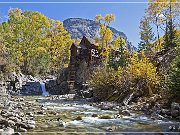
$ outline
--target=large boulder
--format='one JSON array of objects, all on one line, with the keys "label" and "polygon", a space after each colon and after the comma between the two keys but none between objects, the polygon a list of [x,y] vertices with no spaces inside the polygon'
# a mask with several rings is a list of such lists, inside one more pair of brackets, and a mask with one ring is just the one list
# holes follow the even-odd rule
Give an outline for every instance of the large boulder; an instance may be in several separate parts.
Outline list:
[{"label": "large boulder", "polygon": [[171,105],[171,116],[175,118],[178,117],[180,117],[180,104],[173,102]]},{"label": "large boulder", "polygon": [[41,95],[42,93],[41,86],[40,84],[41,78],[37,78],[30,75],[25,75],[20,72],[19,73],[13,72],[11,73],[9,73],[7,79],[6,78],[7,85],[7,89],[9,94],[14,95]]},{"label": "large boulder", "polygon": [[69,94],[67,93],[69,92],[67,79],[68,75],[68,69],[66,68],[61,71],[60,72],[58,77],[57,78],[53,78],[46,80],[46,89],[49,93],[51,95],[58,95]]},{"label": "large boulder", "polygon": [[66,94],[70,91],[68,89],[68,85],[67,81],[64,81],[59,84],[58,85],[57,80],[50,80],[46,82],[46,88],[50,95],[61,95]]},{"label": "large boulder", "polygon": [[26,84],[22,86],[22,88],[21,93],[24,95],[42,95],[42,91],[40,82],[27,82]]},{"label": "large boulder", "polygon": [[4,130],[2,133],[2,135],[13,135],[14,133],[14,129],[13,129],[9,127],[5,129]]}]

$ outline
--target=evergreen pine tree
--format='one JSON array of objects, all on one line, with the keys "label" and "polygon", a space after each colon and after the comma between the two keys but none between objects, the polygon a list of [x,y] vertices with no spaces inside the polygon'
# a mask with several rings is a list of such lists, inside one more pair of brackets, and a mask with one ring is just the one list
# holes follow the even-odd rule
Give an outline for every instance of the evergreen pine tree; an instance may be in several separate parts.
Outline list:
[{"label": "evergreen pine tree", "polygon": [[177,39],[175,26],[173,24],[172,19],[170,19],[167,24],[166,28],[166,32],[164,36],[164,41],[163,45],[164,43],[164,48],[167,49],[168,48],[172,48],[177,46]]},{"label": "evergreen pine tree", "polygon": [[116,40],[115,40],[113,45],[115,49],[111,52],[109,58],[109,63],[108,61],[109,66],[115,69],[116,71],[119,67],[123,67],[127,66],[128,62],[128,57],[129,53],[127,47],[126,41],[121,37],[119,35],[119,38],[118,36]]},{"label": "evergreen pine tree", "polygon": [[154,32],[153,34],[152,28],[149,23],[148,18],[145,17],[141,20],[140,25],[140,30],[141,28],[140,34],[140,38],[141,40],[139,44],[139,50],[147,50],[147,49],[155,39],[154,36]]},{"label": "evergreen pine tree", "polygon": [[176,96],[180,96],[180,56],[177,56],[173,63],[172,64],[169,75],[170,79],[169,83],[169,87]]}]

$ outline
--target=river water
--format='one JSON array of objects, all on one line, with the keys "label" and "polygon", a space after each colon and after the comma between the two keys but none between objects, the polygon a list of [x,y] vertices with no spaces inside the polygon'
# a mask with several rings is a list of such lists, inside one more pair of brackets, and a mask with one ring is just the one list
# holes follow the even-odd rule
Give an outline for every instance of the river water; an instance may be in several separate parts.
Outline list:
[{"label": "river water", "polygon": [[[114,110],[103,110],[99,108],[92,105],[91,103],[84,100],[79,101],[71,99],[63,98],[56,100],[51,100],[41,98],[38,101],[45,109],[49,111],[49,114],[43,115],[37,117],[37,128],[33,131],[50,132],[63,132],[72,133],[77,132],[77,134],[85,134],[83,133],[97,134],[146,134],[143,132],[154,134],[172,134],[169,128],[170,126],[173,127],[178,128],[180,123],[176,121],[164,120],[154,120],[150,118],[150,116],[145,115],[139,112],[131,112],[131,116],[117,116],[118,111]],[[51,111],[56,112],[54,115],[50,114]],[[178,135],[177,131],[176,133],[173,133]]]}]

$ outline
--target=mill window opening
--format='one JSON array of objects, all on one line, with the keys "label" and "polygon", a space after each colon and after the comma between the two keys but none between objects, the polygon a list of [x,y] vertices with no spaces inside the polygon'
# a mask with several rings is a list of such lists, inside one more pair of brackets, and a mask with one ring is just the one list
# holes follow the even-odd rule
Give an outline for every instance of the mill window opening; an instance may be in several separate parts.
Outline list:
[{"label": "mill window opening", "polygon": [[79,55],[80,51],[81,50],[77,49],[77,55]]}]

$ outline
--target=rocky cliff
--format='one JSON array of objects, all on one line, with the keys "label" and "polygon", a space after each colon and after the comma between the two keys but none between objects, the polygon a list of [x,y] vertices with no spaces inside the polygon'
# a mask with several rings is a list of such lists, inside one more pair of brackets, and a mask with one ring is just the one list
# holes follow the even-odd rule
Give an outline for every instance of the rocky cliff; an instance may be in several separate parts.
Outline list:
[{"label": "rocky cliff", "polygon": [[[72,38],[80,38],[80,39],[84,36],[91,37],[89,38],[99,37],[99,23],[95,21],[87,19],[79,18],[71,18],[64,20],[63,23],[66,30],[71,34]],[[112,31],[113,33],[113,39],[115,39],[119,36],[123,37],[127,42],[128,44],[129,49],[132,50],[136,50],[136,46],[135,48],[131,43],[132,42],[129,42],[127,37],[124,33],[117,30],[115,28],[109,27]]]}]

